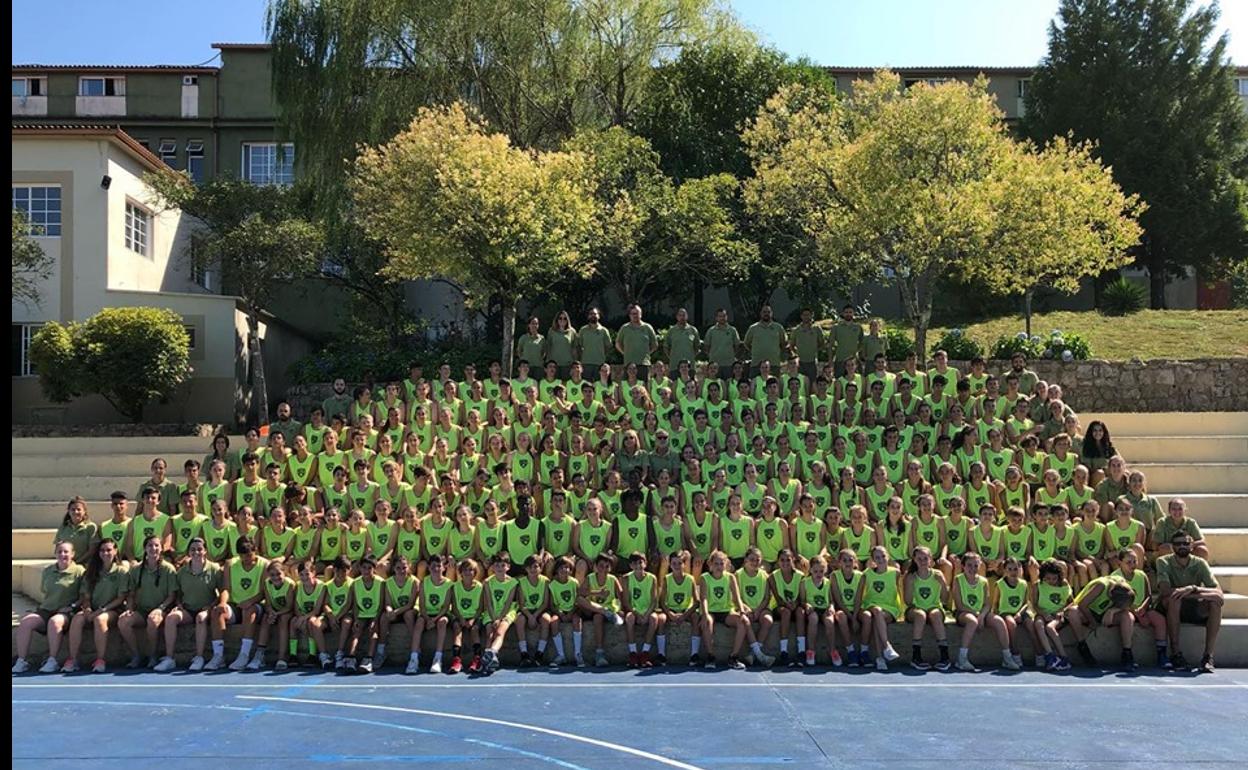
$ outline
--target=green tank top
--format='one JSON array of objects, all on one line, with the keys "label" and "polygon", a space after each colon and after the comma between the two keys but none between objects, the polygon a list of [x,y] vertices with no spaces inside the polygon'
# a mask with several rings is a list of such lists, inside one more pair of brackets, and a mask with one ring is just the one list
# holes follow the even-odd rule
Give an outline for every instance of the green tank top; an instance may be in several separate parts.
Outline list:
[{"label": "green tank top", "polygon": [[948,553],[954,555],[962,555],[968,551],[970,522],[967,518],[961,516],[956,523],[950,516],[944,520],[944,528],[945,540]]},{"label": "green tank top", "polygon": [[730,559],[736,559],[743,558],[751,543],[750,533],[752,522],[750,518],[743,516],[735,522],[729,517],[723,517],[719,519],[720,527],[720,546]]},{"label": "green tank top", "polygon": [[1016,533],[1012,532],[1006,526],[1001,530],[1005,548],[1005,556],[1025,560],[1028,554],[1032,539],[1032,530],[1025,526]]},{"label": "green tank top", "polygon": [[656,578],[653,573],[645,573],[641,579],[637,579],[631,571],[626,575],[624,588],[628,592],[630,609],[639,614],[646,614],[651,610],[654,602],[653,594]]},{"label": "green tank top", "polygon": [[864,609],[875,607],[890,611],[897,618],[901,613],[901,603],[899,587],[899,571],[894,567],[889,567],[882,573],[873,569],[863,572],[863,578],[865,582],[862,605]]},{"label": "green tank top", "polygon": [[295,453],[291,453],[287,461],[287,467],[292,480],[304,487],[314,485],[314,480],[312,476],[312,467],[316,460],[316,455],[310,452],[302,462]]},{"label": "green tank top", "polygon": [[419,559],[422,534],[419,529],[407,530],[400,525],[395,534],[395,556],[402,556],[408,559],[409,563],[414,563]]},{"label": "green tank top", "polygon": [[363,578],[356,579],[352,585],[352,597],[355,603],[354,610],[356,617],[363,619],[375,618],[380,614],[383,608],[382,590],[384,583],[382,579],[374,577],[371,586],[366,585]]},{"label": "green tank top", "polygon": [[336,580],[325,584],[326,601],[326,605],[335,616],[340,616],[346,605],[350,596],[353,579],[348,576],[342,584],[338,584]]},{"label": "green tank top", "polygon": [[269,559],[276,558],[285,555],[287,547],[294,539],[296,534],[294,530],[287,527],[280,533],[275,532],[271,527],[266,526],[263,530],[264,556]]},{"label": "green tank top", "polygon": [[618,611],[618,598],[616,594],[616,585],[609,575],[604,581],[599,582],[596,573],[592,572],[587,576],[588,596],[590,601],[601,605],[611,611]]},{"label": "green tank top", "polygon": [[[933,492],[936,502],[936,512],[940,515],[947,516],[949,511],[948,501],[954,498],[959,498],[963,496],[963,486],[960,484],[955,484],[951,490],[946,491],[942,485],[937,484],[933,488]],[[977,515],[978,511],[970,512]]]},{"label": "green tank top", "polygon": [[161,537],[169,520],[169,515],[162,513],[157,513],[153,519],[147,519],[143,517],[138,517],[131,520],[132,534],[132,557],[136,560],[142,560],[144,555],[143,544],[148,537]]},{"label": "green tank top", "polygon": [[929,548],[935,557],[939,555],[940,535],[940,519],[933,517],[930,521],[925,523],[920,516],[911,520],[911,526],[914,532],[916,546],[921,546]]},{"label": "green tank top", "polygon": [[1077,456],[1072,452],[1068,451],[1064,460],[1059,459],[1055,453],[1048,455],[1048,464],[1050,469],[1054,469],[1058,471],[1061,484],[1065,485],[1070,483],[1073,476],[1073,472],[1077,462]]},{"label": "green tank top", "polygon": [[1115,579],[1111,577],[1100,577],[1091,581],[1085,586],[1081,590],[1074,600],[1076,603],[1082,602],[1095,586],[1101,586],[1101,591],[1087,608],[1096,615],[1102,615],[1111,605],[1110,591]]},{"label": "green tank top", "polygon": [[1056,493],[1049,493],[1046,487],[1040,487],[1035,493],[1035,501],[1047,506],[1051,506],[1064,503],[1067,498],[1064,488],[1059,487]]},{"label": "green tank top", "polygon": [[872,521],[882,521],[887,515],[887,510],[889,501],[895,494],[894,490],[890,487],[886,487],[883,492],[878,492],[873,485],[865,488],[865,494],[868,504],[868,511]]},{"label": "green tank top", "polygon": [[[1015,489],[1010,489],[1009,485],[1005,485],[1002,490],[1002,497],[1006,508],[1013,507],[1026,508],[1026,496],[1027,488],[1025,483],[1020,481]],[[978,510],[973,512],[978,515]]]},{"label": "green tank top", "polygon": [[1026,602],[1028,583],[1020,579],[1015,585],[1011,586],[1007,579],[1001,579],[996,584],[997,592],[996,613],[1003,616],[1014,616],[1024,610]]},{"label": "green tank top", "polygon": [[1145,572],[1139,568],[1135,570],[1130,580],[1127,580],[1120,568],[1111,573],[1111,577],[1115,577],[1120,578],[1131,586],[1135,593],[1135,599],[1134,606],[1138,608],[1143,606],[1146,600],[1148,593],[1148,581]]},{"label": "green tank top", "polygon": [[450,530],[449,541],[449,552],[452,558],[457,562],[473,554],[475,546],[475,538],[476,534],[475,529],[470,527],[469,532],[461,532],[457,526]]},{"label": "green tank top", "polygon": [[181,555],[186,553],[191,539],[197,536],[201,532],[205,518],[198,515],[188,522],[182,515],[172,519],[173,524],[174,544],[175,553]]},{"label": "green tank top", "polygon": [[648,553],[648,536],[649,528],[648,517],[640,512],[634,520],[622,515],[614,520],[618,546],[618,555],[626,560],[631,553],[638,552],[644,554]]},{"label": "green tank top", "polygon": [[987,483],[982,483],[978,489],[973,483],[968,482],[964,486],[968,510],[977,514],[985,506],[991,504],[991,489]]},{"label": "green tank top", "polygon": [[886,470],[888,479],[890,483],[895,484],[901,481],[905,475],[905,451],[904,446],[899,446],[895,451],[889,452],[882,447],[879,451],[882,463]]},{"label": "green tank top", "polygon": [[765,519],[759,519],[756,525],[755,532],[755,542],[761,552],[763,561],[771,564],[777,560],[779,552],[784,546],[784,522],[779,519],[773,519],[769,521]]},{"label": "green tank top", "polygon": [[521,527],[516,520],[508,521],[504,525],[506,535],[507,549],[513,564],[522,565],[528,557],[538,552],[540,548],[539,534],[540,522],[535,518],[530,517],[527,527]]},{"label": "green tank top", "polygon": [[344,532],[344,551],[347,558],[353,562],[357,561],[365,555],[366,539],[369,531],[367,526],[361,528],[360,532],[355,533],[348,529]]},{"label": "green tank top", "polygon": [[970,468],[974,463],[983,461],[982,452],[979,447],[975,447],[972,451],[967,452],[960,446],[954,453],[959,475],[964,479],[969,478]]},{"label": "green tank top", "polygon": [[431,576],[426,576],[421,583],[421,613],[428,617],[435,618],[444,615],[448,609],[447,597],[453,586],[451,581],[443,579],[440,584],[435,584]]},{"label": "green tank top", "polygon": [[693,606],[694,592],[693,578],[688,575],[684,575],[684,580],[678,583],[671,574],[667,574],[664,579],[664,608],[671,611],[682,612],[686,611]]},{"label": "green tank top", "polygon": [[767,599],[767,573],[760,568],[752,578],[748,573],[746,569],[742,567],[736,571],[737,580],[742,599],[748,609],[755,610],[764,604]]},{"label": "green tank top", "polygon": [[441,524],[434,524],[431,516],[422,521],[421,536],[425,554],[430,557],[440,555],[445,553],[450,532],[455,523],[450,519],[444,516]]},{"label": "green tank top", "polygon": [[872,452],[868,451],[862,455],[858,455],[855,451],[850,453],[850,459],[853,463],[855,482],[861,486],[866,486],[870,481],[874,461]]},{"label": "green tank top", "polygon": [[1083,522],[1075,528],[1078,545],[1079,553],[1082,557],[1099,558],[1104,552],[1104,536],[1105,526],[1099,522],[1093,521],[1093,528],[1089,533]]},{"label": "green tank top", "polygon": [[685,520],[689,528],[695,553],[704,559],[710,556],[712,541],[712,527],[716,518],[708,511],[704,513],[703,521],[699,523],[695,514],[690,514]]},{"label": "green tank top", "polygon": [[311,592],[305,591],[301,582],[297,585],[295,599],[295,610],[296,614],[304,616],[310,615],[316,607],[317,603],[325,592],[325,584],[315,581]]},{"label": "green tank top", "polygon": [[921,577],[915,572],[913,583],[913,594],[911,598],[912,606],[917,609],[927,611],[940,608],[941,604],[941,596],[940,583],[936,572],[931,571],[926,578]]},{"label": "green tank top", "polygon": [[842,570],[839,569],[832,573],[832,579],[844,607],[850,611],[854,611],[859,589],[862,584],[864,573],[858,570],[853,570],[850,577],[846,578]]},{"label": "green tank top", "polygon": [[795,540],[795,547],[799,556],[809,559],[819,554],[823,549],[821,534],[825,528],[824,522],[818,519],[808,522],[802,516],[794,520]]},{"label": "green tank top", "polygon": [[709,571],[701,575],[706,593],[707,608],[709,612],[714,613],[728,612],[734,609],[730,590],[728,573],[726,572],[717,579]]},{"label": "green tank top", "polygon": [[532,612],[541,607],[545,601],[549,580],[543,575],[539,575],[536,585],[532,584],[527,577],[519,579],[522,606],[524,610]]},{"label": "green tank top", "polygon": [[544,546],[545,550],[553,557],[558,557],[567,554],[571,548],[571,539],[573,523],[570,517],[565,515],[558,522],[549,517],[542,524]]},{"label": "green tank top", "polygon": [[983,454],[988,476],[991,480],[998,481],[1004,481],[1006,472],[1012,461],[1013,452],[1009,448],[1004,448],[999,451],[994,451],[990,447],[984,449]]},{"label": "green tank top", "polygon": [[482,518],[476,524],[476,529],[478,536],[478,545],[481,557],[487,561],[502,550],[502,522],[491,526]]},{"label": "green tank top", "polygon": [[873,530],[869,527],[864,527],[861,533],[854,533],[852,525],[843,529],[841,535],[845,548],[851,549],[860,562],[865,562],[869,558],[872,545],[872,538]]},{"label": "green tank top", "polygon": [[286,484],[280,484],[274,489],[270,489],[267,484],[261,485],[258,493],[262,511],[266,513],[270,512],[273,508],[281,506],[286,488]]},{"label": "green tank top", "polygon": [[1054,556],[1063,560],[1070,560],[1074,555],[1075,528],[1070,526],[1066,526],[1064,534],[1058,534],[1054,526]]},{"label": "green tank top", "polygon": [[503,618],[516,610],[515,590],[518,583],[517,579],[510,577],[499,580],[492,575],[483,583],[489,593],[492,611],[488,619],[498,619]]},{"label": "green tank top", "polygon": [[819,611],[825,611],[831,607],[832,601],[831,595],[832,581],[825,577],[821,584],[816,585],[812,576],[805,576],[802,581],[802,587],[806,601],[810,606]]},{"label": "green tank top", "polygon": [[602,502],[603,508],[603,519],[607,522],[611,522],[620,514],[622,507],[621,499],[622,495],[621,491],[610,492],[604,489],[598,493],[598,499]]},{"label": "green tank top", "polygon": [[1070,585],[1065,583],[1054,586],[1042,582],[1037,585],[1037,610],[1046,615],[1054,615],[1069,604],[1072,593]]},{"label": "green tank top", "polygon": [[1091,487],[1085,486],[1082,492],[1076,490],[1073,484],[1065,488],[1066,497],[1065,501],[1068,509],[1072,514],[1079,512],[1087,501],[1093,499],[1095,492]]},{"label": "green tank top", "polygon": [[883,535],[885,548],[888,553],[890,559],[899,562],[908,560],[910,556],[909,538],[911,527],[903,521],[901,530],[894,529],[885,525]]},{"label": "green tank top", "polygon": [[1003,527],[993,526],[991,535],[985,536],[980,527],[973,528],[970,532],[971,548],[983,559],[995,560],[1001,558],[1003,534]]},{"label": "green tank top", "polygon": [[666,557],[681,550],[683,536],[681,520],[674,518],[670,525],[663,525],[660,519],[656,519],[652,522],[656,541],[655,548],[660,556]]},{"label": "green tank top", "polygon": [[1142,525],[1138,520],[1132,519],[1126,528],[1120,528],[1116,520],[1108,522],[1105,526],[1109,534],[1109,537],[1115,548],[1120,549],[1126,548],[1133,544],[1137,541],[1137,537]]},{"label": "green tank top", "polygon": [[206,483],[200,488],[201,508],[206,512],[210,512],[213,505],[218,500],[226,500],[229,489],[229,481],[223,481],[216,485]]},{"label": "green tank top", "polygon": [[908,516],[917,517],[919,513],[918,501],[923,492],[922,481],[918,487],[912,486],[908,478],[902,482],[900,496],[903,502],[903,510]]},{"label": "green tank top", "polygon": [[964,606],[972,612],[977,614],[984,608],[986,600],[987,581],[981,578],[972,585],[966,578],[965,574],[958,574],[955,578]]},{"label": "green tank top", "polygon": [[265,601],[268,611],[280,614],[293,608],[293,596],[295,585],[294,581],[284,577],[276,587],[271,580],[264,580]]},{"label": "green tank top", "polygon": [[[201,525],[200,534],[204,539],[207,554],[210,559],[218,561],[224,558],[233,552],[236,528],[233,523],[227,520],[218,528],[212,520],[208,519]],[[102,529],[108,528],[106,523]]]},{"label": "green tank top", "polygon": [[229,587],[231,604],[240,604],[258,596],[262,589],[262,578],[263,572],[268,562],[262,558],[256,558],[255,562],[250,569],[244,568],[241,558],[237,557],[230,562]]},{"label": "green tank top", "polygon": [[[258,503],[260,502],[260,491],[264,484],[261,480],[250,485],[246,484],[241,478],[235,483],[233,496],[234,500],[234,510],[237,510],[244,506],[250,507],[255,511]],[[257,511],[257,513],[267,514],[267,511]]]},{"label": "green tank top", "polygon": [[838,492],[837,497],[838,504],[842,512],[846,513],[855,505],[860,504],[861,496],[860,489],[856,486],[851,486],[850,488],[842,489]]},{"label": "green tank top", "polygon": [[572,611],[575,605],[579,585],[577,579],[569,577],[565,583],[557,580],[551,580],[548,585],[551,597],[552,606],[558,613],[564,613]]},{"label": "green tank top", "polygon": [[484,588],[482,583],[475,583],[469,588],[465,588],[462,581],[456,581],[452,589],[452,599],[458,615],[462,619],[471,621],[477,619],[482,609],[482,601]]},{"label": "green tank top", "polygon": [[579,546],[581,551],[591,562],[609,546],[611,524],[606,521],[602,521],[597,525],[592,525],[588,519],[579,523]]},{"label": "green tank top", "polygon": [[1044,452],[1036,452],[1034,455],[1024,451],[1020,453],[1021,457],[1020,461],[1025,481],[1035,484],[1041,483],[1041,477],[1046,456]]},{"label": "green tank top", "polygon": [[1057,541],[1055,529],[1050,525],[1043,532],[1034,525],[1030,525],[1032,544],[1032,555],[1038,562],[1042,562],[1053,557],[1056,553]]},{"label": "green tank top", "polygon": [[[792,510],[797,500],[797,496],[800,483],[796,478],[791,478],[787,483],[783,483],[777,478],[776,483],[776,497],[781,512],[786,513]],[[758,507],[756,512],[747,505],[745,510],[752,515],[761,512],[761,495],[758,500]],[[744,492],[748,492],[748,488],[743,487],[743,503],[747,501]]]},{"label": "green tank top", "polygon": [[130,525],[130,521],[119,523],[114,522],[111,519],[100,526],[100,534],[102,539],[112,539],[119,549],[124,539],[126,532]]},{"label": "green tank top", "polygon": [[326,487],[322,490],[327,508],[336,508],[344,517],[348,512],[349,490],[345,489],[339,491],[331,486]]},{"label": "green tank top", "polygon": [[353,482],[348,488],[348,497],[353,507],[361,510],[367,513],[372,511],[374,503],[377,498],[377,494],[378,486],[372,482],[368,482],[364,489],[360,489],[358,484]]},{"label": "green tank top", "polygon": [[318,551],[318,561],[331,562],[342,553],[344,528],[340,524],[335,527],[327,527],[322,530]]}]

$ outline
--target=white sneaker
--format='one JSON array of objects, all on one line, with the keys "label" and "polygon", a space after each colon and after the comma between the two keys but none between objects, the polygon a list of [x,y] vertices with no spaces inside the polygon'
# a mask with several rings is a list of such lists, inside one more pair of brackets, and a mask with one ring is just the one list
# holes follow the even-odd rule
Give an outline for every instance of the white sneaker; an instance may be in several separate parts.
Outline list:
[{"label": "white sneaker", "polygon": [[93,663],[92,670],[93,673],[106,673],[106,663],[102,659],[98,659]]},{"label": "white sneaker", "polygon": [[289,663],[285,660],[280,660],[280,659],[276,662],[274,667],[275,671],[286,671],[289,667]]},{"label": "white sneaker", "polygon": [[760,667],[771,668],[775,663],[775,657],[762,652],[761,654],[753,656]]},{"label": "white sneaker", "polygon": [[804,662],[806,667],[814,667],[816,664],[816,654],[814,649],[808,649],[805,654]]},{"label": "white sneaker", "polygon": [[223,655],[218,654],[214,654],[206,664],[204,667],[206,671],[217,671],[224,667],[225,663]]},{"label": "white sneaker", "polygon": [[69,658],[60,669],[62,673],[74,673],[80,670],[79,664],[75,658]]},{"label": "white sneaker", "polygon": [[176,667],[176,661],[171,657],[165,656],[159,661],[154,670],[159,673],[167,673],[173,671]]},{"label": "white sneaker", "polygon": [[885,646],[882,652],[882,658],[883,656],[887,662],[892,662],[900,658],[900,656],[890,644]]},{"label": "white sneaker", "polygon": [[1007,653],[1002,656],[1002,667],[1008,670],[1021,670],[1021,665],[1009,654]]},{"label": "white sneaker", "polygon": [[19,674],[28,672],[30,668],[29,662],[24,658],[19,658],[14,664],[12,668],[12,674]]},{"label": "white sneaker", "polygon": [[240,671],[245,669],[248,664],[249,657],[241,652],[240,652],[238,656],[229,666],[229,669],[235,671]]},{"label": "white sneaker", "polygon": [[958,670],[968,672],[974,672],[976,669],[974,665],[967,659],[959,658],[956,663],[955,666]]},{"label": "white sneaker", "polygon": [[551,660],[548,666],[552,669],[557,669],[567,664],[567,660],[562,656],[560,655]]},{"label": "white sneaker", "polygon": [[886,659],[882,656],[875,659],[875,666],[877,671],[888,671],[888,663]]},{"label": "white sneaker", "polygon": [[586,662],[582,653],[577,653],[575,656],[576,667],[581,668],[586,667]]},{"label": "white sneaker", "polygon": [[39,673],[48,674],[60,672],[60,665],[53,657],[48,657],[40,668]]},{"label": "white sneaker", "polygon": [[1011,655],[1013,662],[1017,665],[1018,670],[1022,670],[1024,667],[1024,663],[1023,658],[1021,654],[1013,654]]},{"label": "white sneaker", "polygon": [[609,665],[608,659],[604,650],[597,650],[595,658],[595,665],[598,667],[605,667]]},{"label": "white sneaker", "polygon": [[188,671],[199,672],[205,669],[205,662],[203,656],[195,656],[192,660],[188,669]]},{"label": "white sneaker", "polygon": [[430,667],[430,674],[442,674],[442,666],[441,659],[436,658],[433,662]]},{"label": "white sneaker", "polygon": [[264,661],[263,660],[264,655],[258,652],[246,665],[244,670],[251,671],[258,671],[262,669]]},{"label": "white sneaker", "polygon": [[416,658],[410,658],[405,669],[404,673],[408,675],[413,675],[418,673],[419,667],[419,660]]}]

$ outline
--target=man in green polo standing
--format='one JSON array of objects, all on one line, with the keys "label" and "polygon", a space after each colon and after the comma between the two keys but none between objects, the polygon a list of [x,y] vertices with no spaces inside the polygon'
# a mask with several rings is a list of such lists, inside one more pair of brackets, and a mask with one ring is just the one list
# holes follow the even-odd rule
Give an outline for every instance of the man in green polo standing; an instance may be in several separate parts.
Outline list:
[{"label": "man in green polo standing", "polygon": [[686,308],[680,308],[675,312],[676,323],[666,331],[665,342],[669,357],[669,364],[674,373],[681,361],[696,362],[701,345],[701,338],[700,333],[696,327],[688,323],[688,314]]},{"label": "man in green polo standing", "polygon": [[782,325],[773,321],[771,305],[764,305],[760,312],[760,320],[750,326],[747,330],[744,343],[749,352],[751,375],[758,376],[760,362],[769,361],[773,370],[778,372],[783,359],[782,352],[787,346],[787,335]]},{"label": "man in green polo standing", "polygon": [[854,319],[855,307],[851,304],[846,304],[841,310],[841,319],[833,328],[831,335],[832,350],[831,355],[836,367],[836,375],[840,377],[845,375],[845,361],[858,356],[864,336],[861,325]]},{"label": "man in green polo standing", "polygon": [[629,320],[616,334],[616,348],[621,354],[625,366],[631,363],[637,366],[638,380],[647,380],[651,354],[658,349],[658,338],[653,326],[642,321],[642,310],[636,303],[629,305],[628,312]]},{"label": "man in green polo standing", "polygon": [[813,325],[813,310],[809,308],[802,308],[800,315],[800,324],[791,332],[791,340],[799,362],[799,372],[806,377],[811,385],[818,374],[819,369],[818,364],[822,360],[825,343],[825,334],[821,328]]},{"label": "man in green polo standing", "polygon": [[607,361],[607,355],[612,346],[612,337],[610,331],[600,323],[600,311],[596,308],[591,308],[587,314],[587,323],[580,328],[578,332],[577,359],[582,363],[585,379],[596,380],[598,368]]},{"label": "man in green polo standing", "polygon": [[740,335],[736,328],[728,323],[728,314],[726,309],[718,308],[715,315],[715,324],[706,332],[705,341],[707,360],[716,364],[719,368],[718,377],[722,380],[730,376],[732,367],[736,360],[741,343]]}]

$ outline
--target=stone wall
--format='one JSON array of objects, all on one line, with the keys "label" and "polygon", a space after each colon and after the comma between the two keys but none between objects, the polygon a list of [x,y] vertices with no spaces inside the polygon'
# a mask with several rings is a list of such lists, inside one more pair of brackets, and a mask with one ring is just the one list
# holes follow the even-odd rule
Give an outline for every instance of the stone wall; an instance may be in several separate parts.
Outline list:
[{"label": "stone wall", "polygon": [[[1218,359],[1126,361],[1091,360],[1066,363],[1050,360],[1035,360],[1029,365],[1043,380],[1061,385],[1065,399],[1075,410],[1093,412],[1248,411],[1248,357]],[[304,418],[332,392],[329,382],[291,387],[286,394],[297,417]],[[1007,361],[989,361],[989,371],[1002,372],[1010,368]],[[964,372],[969,368],[966,362],[951,362]]]}]

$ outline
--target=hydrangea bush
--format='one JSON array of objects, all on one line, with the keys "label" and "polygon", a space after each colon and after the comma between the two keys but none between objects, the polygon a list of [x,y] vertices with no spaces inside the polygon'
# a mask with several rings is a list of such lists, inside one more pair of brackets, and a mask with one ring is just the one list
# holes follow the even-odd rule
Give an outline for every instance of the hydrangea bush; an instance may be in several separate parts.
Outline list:
[{"label": "hydrangea bush", "polygon": [[1028,336],[1024,331],[1012,337],[999,337],[992,346],[992,359],[1009,359],[1013,354],[1021,352],[1029,358],[1052,359],[1059,359],[1066,362],[1089,359],[1091,352],[1090,347],[1084,338],[1077,334],[1064,332],[1059,329],[1053,329],[1046,338],[1039,335]]}]

